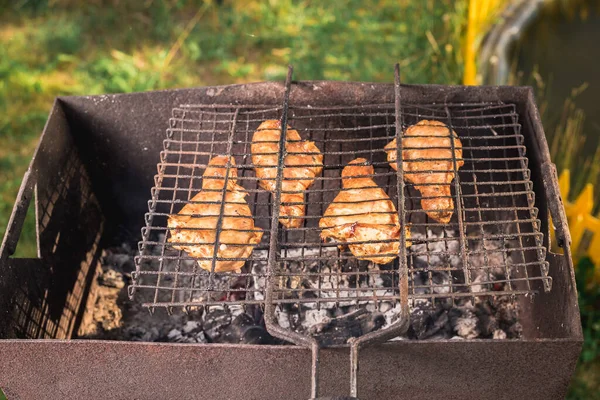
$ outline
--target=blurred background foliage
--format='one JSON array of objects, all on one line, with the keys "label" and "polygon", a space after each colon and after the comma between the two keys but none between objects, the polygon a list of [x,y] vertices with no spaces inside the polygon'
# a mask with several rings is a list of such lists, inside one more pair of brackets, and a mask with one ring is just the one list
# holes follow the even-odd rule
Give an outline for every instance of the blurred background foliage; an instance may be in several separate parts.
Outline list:
[{"label": "blurred background foliage", "polygon": [[[374,81],[390,81],[393,76],[393,63],[401,61],[403,82],[411,83],[460,83],[462,76],[461,36],[465,28],[467,1],[436,0],[420,1],[381,0],[374,3],[352,0],[342,7],[336,2],[276,0],[266,1],[169,1],[69,0],[32,0],[0,1],[0,110],[0,189],[0,238],[4,232],[20,182],[55,96],[66,95],[130,92],[172,88],[284,79],[287,65],[293,62],[297,79],[328,79]],[[19,252],[31,253],[34,230],[29,222]]]},{"label": "blurred background foliage", "polygon": [[[467,26],[469,0],[381,0],[370,2],[351,0],[345,2],[276,0],[220,1],[147,0],[139,1],[109,0],[0,0],[0,234],[2,238],[20,183],[56,95],[115,93],[284,79],[288,62],[294,64],[296,79],[320,79],[391,82],[394,62],[400,62],[402,79],[406,83],[461,84],[464,66],[462,48]],[[567,101],[559,118],[544,107],[547,87],[533,73],[517,77],[518,82],[532,84],[538,88],[541,110],[550,123],[553,155],[560,167],[568,168],[580,164],[574,185],[595,182],[598,190],[599,152],[589,162],[577,156],[584,145],[582,127],[585,116],[572,99]],[[570,395],[574,399],[594,398],[600,391],[599,345],[600,337],[600,288],[589,285],[590,265],[583,260],[577,272],[585,340],[584,349]],[[17,252],[19,256],[35,256],[35,227],[33,218],[28,217]],[[563,5],[588,4],[582,0],[559,0]],[[573,99],[579,94],[574,88]]]}]

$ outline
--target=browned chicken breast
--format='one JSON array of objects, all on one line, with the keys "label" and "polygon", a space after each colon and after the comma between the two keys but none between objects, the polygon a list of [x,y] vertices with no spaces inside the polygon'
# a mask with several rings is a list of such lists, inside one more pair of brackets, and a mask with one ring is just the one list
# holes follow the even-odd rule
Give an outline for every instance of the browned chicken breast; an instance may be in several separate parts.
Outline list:
[{"label": "browned chicken breast", "polygon": [[[342,187],[348,190],[342,190],[328,207],[320,221],[319,225],[322,230],[321,237],[324,241],[328,239],[346,243],[353,255],[360,259],[371,261],[378,264],[387,264],[395,259],[399,250],[400,238],[400,226],[396,208],[385,191],[378,187],[371,177],[365,175],[374,175],[374,169],[364,158],[357,158],[348,164],[342,171]],[[406,229],[406,237],[409,238],[409,231]],[[351,243],[373,241],[373,243]],[[392,242],[379,242],[392,239]]]},{"label": "browned chicken breast", "polygon": [[[237,170],[234,158],[231,156],[231,163],[225,196],[222,195],[225,184],[226,167],[228,156],[216,156],[211,159],[203,175],[202,190],[191,199],[194,203],[186,204],[177,215],[171,215],[168,219],[168,225],[171,234],[169,241],[175,249],[186,251],[192,257],[213,257],[216,238],[217,222],[219,218],[223,196],[225,201],[218,249],[216,257],[245,259],[250,257],[255,245],[261,241],[263,231],[255,226],[250,209],[245,199],[247,194],[242,187],[237,185]],[[217,260],[215,266],[215,272],[223,272],[240,270],[244,266],[245,260],[228,261],[224,260]],[[212,259],[198,260],[199,266],[204,269],[210,271],[212,266]]]},{"label": "browned chicken breast", "polygon": [[[423,209],[430,218],[443,223],[448,223],[453,215],[454,204],[451,195],[450,183],[455,178],[452,144],[450,140],[450,131],[454,142],[454,154],[457,169],[465,165],[462,156],[462,144],[456,133],[442,122],[429,120],[423,120],[409,127],[404,132],[402,153],[404,176],[404,180],[413,183],[422,196],[421,203]],[[395,139],[385,146],[390,164],[393,169],[397,170],[397,143]],[[434,170],[439,172],[429,172]]]},{"label": "browned chicken breast", "polygon": [[[279,222],[287,228],[299,228],[303,222],[302,218],[305,214],[304,195],[301,191],[308,189],[314,183],[314,178],[322,172],[323,164],[323,156],[317,146],[311,141],[303,141],[297,131],[288,126],[286,132],[286,138],[285,149],[287,154],[284,159],[280,214]],[[264,189],[272,192],[276,192],[276,184],[279,142],[281,134],[281,122],[277,120],[267,120],[262,123],[254,133],[251,146],[252,158],[257,177],[261,179],[260,184]]]}]

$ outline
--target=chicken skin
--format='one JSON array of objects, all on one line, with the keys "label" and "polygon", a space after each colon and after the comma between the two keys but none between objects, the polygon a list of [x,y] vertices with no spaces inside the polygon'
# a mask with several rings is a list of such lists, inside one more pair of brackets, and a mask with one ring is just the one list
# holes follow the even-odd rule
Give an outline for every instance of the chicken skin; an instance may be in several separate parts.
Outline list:
[{"label": "chicken skin", "polygon": [[[442,223],[448,223],[453,216],[454,205],[451,195],[450,183],[455,177],[453,158],[456,158],[456,170],[464,165],[462,157],[462,144],[456,133],[442,122],[429,120],[423,120],[414,125],[408,127],[404,133],[402,141],[403,147],[402,153],[404,176],[404,180],[413,183],[422,196],[421,203],[422,208],[430,218]],[[397,143],[395,138],[392,142],[388,143],[385,147],[391,167],[397,171]],[[454,156],[450,137],[450,131],[454,144]],[[434,170],[438,172],[429,172]]]},{"label": "chicken skin", "polygon": [[[259,243],[263,235],[263,231],[255,226],[250,209],[245,199],[247,194],[243,188],[237,185],[237,170],[234,158],[230,158],[231,162],[225,195],[223,196],[228,157],[224,156],[216,156],[211,159],[203,175],[202,190],[191,199],[194,203],[186,204],[177,215],[171,215],[168,219],[168,225],[171,235],[169,239],[175,249],[186,251],[191,257],[210,258],[214,256],[214,244],[217,239],[217,222],[219,218],[223,200],[225,201],[222,220],[221,231],[218,238],[219,245],[216,257],[247,259],[251,254],[255,245]],[[245,260],[217,260],[215,264],[215,272],[237,271],[243,267]],[[204,259],[196,261],[202,269],[210,271],[212,267],[212,259]]]},{"label": "chicken skin", "polygon": [[[322,172],[323,166],[323,155],[313,141],[303,141],[297,131],[288,126],[286,132],[285,154],[281,192],[281,201],[279,222],[287,228],[297,228],[302,225],[305,212],[304,195],[303,191],[309,188],[314,183],[314,178]],[[260,180],[261,188],[276,193],[276,184],[279,144],[281,133],[281,122],[277,120],[267,120],[262,123],[254,133],[251,146],[252,160],[257,176]]]},{"label": "chicken skin", "polygon": [[[335,198],[333,202],[329,205],[319,223],[322,239],[342,242],[348,246],[353,255],[359,259],[371,261],[378,264],[386,264],[391,262],[397,257],[400,243],[400,225],[396,208],[384,190],[378,187],[371,177],[365,175],[374,175],[374,168],[363,158],[357,158],[349,163],[342,171],[342,185],[344,189]],[[365,242],[372,241],[374,243],[363,243],[351,244],[355,242]],[[406,239],[410,236],[406,229]],[[391,242],[379,242],[391,239]]]}]

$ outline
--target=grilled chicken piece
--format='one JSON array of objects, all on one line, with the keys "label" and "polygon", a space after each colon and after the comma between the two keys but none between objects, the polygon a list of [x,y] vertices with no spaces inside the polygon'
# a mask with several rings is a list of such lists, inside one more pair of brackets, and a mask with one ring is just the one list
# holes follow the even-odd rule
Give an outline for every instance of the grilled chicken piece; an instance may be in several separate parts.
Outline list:
[{"label": "grilled chicken piece", "polygon": [[[456,158],[456,169],[465,165],[462,156],[462,144],[456,133],[443,123],[438,121],[423,120],[409,127],[404,131],[402,153],[404,176],[404,180],[413,183],[422,196],[421,203],[423,209],[429,217],[442,223],[449,223],[453,214],[454,205],[451,195],[450,183],[456,177],[452,158]],[[397,143],[395,139],[385,146],[390,164],[393,169],[397,170]],[[450,131],[454,142],[454,156],[450,139]],[[439,172],[429,172],[434,170]]]},{"label": "grilled chicken piece", "polygon": [[[210,258],[214,256],[214,246],[217,234],[216,230],[223,200],[225,198],[221,229],[218,240],[219,245],[216,257],[245,259],[250,257],[255,245],[261,241],[263,231],[255,226],[250,209],[245,199],[247,194],[244,189],[236,184],[237,170],[234,158],[232,156],[227,183],[227,189],[223,197],[228,157],[224,156],[216,156],[210,160],[203,175],[202,190],[192,198],[193,203],[185,205],[177,215],[171,215],[168,219],[168,225],[171,235],[169,239],[175,249],[186,251],[192,257],[205,257]],[[215,272],[223,272],[240,270],[244,266],[245,260],[228,261],[224,260],[217,260],[215,264]],[[212,267],[212,259],[197,260],[201,268],[210,271]]]},{"label": "grilled chicken piece", "polygon": [[[378,187],[371,177],[365,175],[374,175],[374,168],[363,158],[357,158],[348,164],[342,171],[342,187],[348,190],[342,190],[328,207],[320,221],[319,225],[322,230],[321,237],[324,241],[328,239],[347,243],[351,253],[359,259],[368,260],[378,264],[387,264],[395,259],[399,250],[400,238],[400,226],[396,208],[385,191]],[[374,240],[374,243],[365,243],[351,244],[355,242],[365,242]],[[407,228],[405,237],[409,239],[410,233]],[[377,242],[394,239],[390,242]]]},{"label": "grilled chicken piece", "polygon": [[[285,149],[287,154],[284,159],[280,214],[279,222],[287,228],[297,228],[301,226],[304,218],[294,218],[305,216],[304,194],[300,192],[307,189],[314,183],[314,178],[322,172],[323,166],[323,156],[313,141],[303,141],[297,131],[288,126],[286,132],[286,138]],[[257,177],[260,178],[260,184],[264,189],[275,193],[277,172],[279,143],[281,132],[281,122],[277,120],[267,120],[262,123],[254,133],[251,146],[252,158]]]}]

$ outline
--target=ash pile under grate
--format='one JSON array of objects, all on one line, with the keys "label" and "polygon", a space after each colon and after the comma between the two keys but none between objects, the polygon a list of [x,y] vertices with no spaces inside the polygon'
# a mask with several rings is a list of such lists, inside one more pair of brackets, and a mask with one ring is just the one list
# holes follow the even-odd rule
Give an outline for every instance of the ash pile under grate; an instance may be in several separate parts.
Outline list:
[{"label": "ash pile under grate", "polygon": [[[150,342],[280,344],[284,342],[270,336],[265,329],[262,308],[257,305],[212,306],[207,309],[192,306],[187,313],[177,310],[170,315],[164,308],[158,308],[151,314],[143,303],[154,301],[154,297],[146,293],[136,296],[133,301],[128,299],[126,287],[130,283],[136,252],[127,244],[105,250],[101,259],[102,271],[97,274],[97,293],[94,308],[89,310],[79,331],[80,338]],[[517,302],[509,296],[482,297],[484,298],[434,299],[412,298],[410,326],[406,335],[392,340],[472,339],[483,338],[501,339],[521,337],[522,330],[519,320],[519,307]],[[337,303],[334,297],[331,302],[312,303],[292,304],[279,304],[276,311],[279,323],[282,327],[314,335],[327,345],[343,343],[348,337],[360,335],[389,326],[398,316],[400,306],[389,301],[380,302],[377,308],[374,304],[354,304],[348,299]],[[371,276],[383,296],[393,282],[384,274]],[[339,288],[356,287],[356,281],[345,279],[339,280],[332,274],[328,285]],[[345,268],[385,270],[386,266],[372,265],[369,261],[356,261]],[[449,279],[448,273],[435,272],[432,278],[439,284],[435,290],[442,293]],[[306,278],[296,284],[306,287],[306,295],[314,295],[318,283]],[[253,283],[255,300],[262,300],[264,280],[255,278]],[[412,272],[412,286],[419,287],[422,280],[428,279],[428,271]],[[319,262],[291,265],[291,270],[314,269]],[[254,263],[253,277],[260,277],[266,264]],[[459,256],[456,260],[438,259],[440,263],[457,263],[456,267],[461,268]],[[175,261],[164,265],[166,271],[176,268]],[[202,272],[196,284],[201,287]],[[327,283],[321,282],[321,288],[327,288]],[[294,283],[283,281],[282,286]],[[471,262],[476,263],[478,259],[474,257]],[[310,253],[305,251],[305,256],[310,257]]]}]

